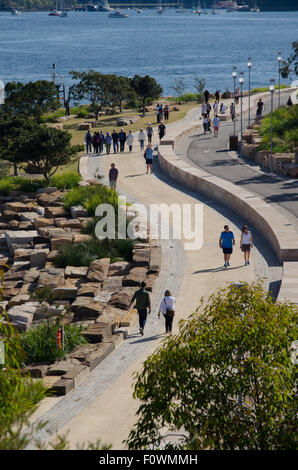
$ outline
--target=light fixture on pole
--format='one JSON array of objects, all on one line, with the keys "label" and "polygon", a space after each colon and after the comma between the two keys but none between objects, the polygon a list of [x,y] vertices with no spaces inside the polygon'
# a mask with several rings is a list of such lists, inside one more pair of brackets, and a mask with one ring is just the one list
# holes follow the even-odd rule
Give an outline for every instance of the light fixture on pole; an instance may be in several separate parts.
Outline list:
[{"label": "light fixture on pole", "polygon": [[240,117],[241,115],[240,122],[240,156],[242,153],[242,142],[243,124],[243,90],[244,76],[243,72],[240,72],[239,75],[240,93]]},{"label": "light fixture on pole", "polygon": [[281,52],[278,52],[278,59],[277,57],[278,62],[278,66],[279,80],[279,92],[278,107],[280,107],[280,84],[281,68],[281,60],[282,62]]},{"label": "light fixture on pole", "polygon": [[248,86],[248,124],[250,127],[250,75],[252,64],[250,56],[248,59],[248,65],[247,63],[248,69],[248,81],[249,79]]},{"label": "light fixture on pole", "polygon": [[235,66],[234,65],[232,75],[234,82],[234,121],[234,135],[236,131],[236,95],[236,85],[237,71],[237,67]]},{"label": "light fixture on pole", "polygon": [[271,94],[271,121],[270,140],[270,171],[272,174],[273,170],[273,97],[275,89],[275,81],[274,79],[270,79],[270,85],[269,89]]}]

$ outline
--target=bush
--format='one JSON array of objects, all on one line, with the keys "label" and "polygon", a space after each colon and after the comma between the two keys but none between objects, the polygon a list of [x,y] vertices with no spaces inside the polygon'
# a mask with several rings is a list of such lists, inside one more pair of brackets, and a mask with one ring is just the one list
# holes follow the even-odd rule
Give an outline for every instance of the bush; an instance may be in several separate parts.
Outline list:
[{"label": "bush", "polygon": [[11,163],[9,161],[5,160],[0,160],[0,179],[8,177],[10,171]]},{"label": "bush", "polygon": [[[254,88],[251,90],[251,94],[258,93],[263,93],[269,91],[269,87],[256,87],[258,88]],[[281,83],[280,88],[283,89],[287,88],[290,86],[282,84]],[[277,85],[275,85],[275,90],[278,90],[279,88],[279,86]]]},{"label": "bush", "polygon": [[43,362],[52,363],[63,358],[74,349],[78,345],[86,343],[86,340],[82,334],[83,326],[73,324],[65,325],[64,330],[64,349],[58,349],[57,346],[56,339],[59,325],[52,325],[42,324],[25,332],[22,337],[22,346],[26,356],[26,362],[27,364],[39,362]]},{"label": "bush", "polygon": [[71,207],[77,205],[81,205],[86,208],[90,216],[95,215],[95,211],[97,206],[104,203],[111,204],[117,212],[118,204],[118,197],[117,193],[113,190],[103,185],[99,184],[94,186],[78,187],[73,189],[66,194],[63,199],[64,206],[65,210],[69,211]]},{"label": "bush", "polygon": [[64,268],[67,266],[89,266],[92,261],[96,259],[106,258],[110,258],[112,263],[119,260],[125,260],[130,261],[132,257],[132,253],[133,241],[129,239],[121,240],[112,240],[106,239],[102,240],[92,239],[91,240],[84,242],[71,245],[67,245],[63,246],[54,260],[55,267]]},{"label": "bush", "polygon": [[201,102],[202,98],[202,94],[192,93],[189,92],[181,95],[176,98],[176,101],[190,102],[197,101]]},{"label": "bush", "polygon": [[72,189],[78,186],[79,183],[82,179],[81,175],[77,173],[73,172],[67,172],[60,174],[56,175],[51,178],[51,184],[56,187],[60,190]]},{"label": "bush", "polygon": [[84,118],[88,117],[90,113],[89,106],[85,106],[81,105],[82,106],[76,106],[78,107],[71,108],[70,114],[75,115],[79,118]]},{"label": "bush", "polygon": [[[297,124],[298,120],[298,106],[294,105],[289,108],[282,107],[273,112],[273,152],[279,153],[288,152],[294,152],[297,146],[298,136]],[[270,139],[271,117],[270,115],[264,117],[259,128],[259,132],[262,137],[262,142],[259,148],[262,150],[270,149]]]}]

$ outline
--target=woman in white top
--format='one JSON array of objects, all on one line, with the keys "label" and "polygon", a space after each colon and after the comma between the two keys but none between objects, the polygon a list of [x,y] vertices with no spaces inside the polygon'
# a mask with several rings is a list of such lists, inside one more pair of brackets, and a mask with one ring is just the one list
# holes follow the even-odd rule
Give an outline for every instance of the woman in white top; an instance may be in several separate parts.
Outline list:
[{"label": "woman in white top", "polygon": [[242,231],[240,243],[240,247],[242,251],[244,254],[245,266],[250,264],[249,257],[250,259],[250,251],[252,247],[253,249],[253,238],[251,233],[248,229],[247,225],[244,225]]},{"label": "woman in white top", "polygon": [[176,300],[173,296],[172,298],[170,291],[166,290],[164,294],[164,296],[161,302],[158,314],[159,318],[162,311],[162,315],[163,313],[165,319],[165,323],[166,333],[169,333],[169,335],[172,335],[172,328],[173,320],[175,313],[175,304]]},{"label": "woman in white top", "polygon": [[126,143],[129,147],[129,150],[131,153],[132,149],[134,140],[134,136],[131,131],[130,129],[129,132],[126,138]]}]

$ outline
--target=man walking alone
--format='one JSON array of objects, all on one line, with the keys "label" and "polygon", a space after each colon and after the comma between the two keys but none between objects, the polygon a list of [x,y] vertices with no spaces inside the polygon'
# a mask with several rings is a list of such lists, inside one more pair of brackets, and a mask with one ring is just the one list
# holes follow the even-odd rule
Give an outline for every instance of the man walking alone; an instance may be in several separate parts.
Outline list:
[{"label": "man walking alone", "polygon": [[146,323],[147,317],[147,313],[151,314],[151,305],[149,293],[145,290],[146,284],[147,283],[143,282],[142,281],[140,289],[135,292],[133,296],[130,304],[129,309],[135,300],[136,300],[135,308],[137,309],[139,317],[139,330],[142,336],[144,335],[144,328]]}]

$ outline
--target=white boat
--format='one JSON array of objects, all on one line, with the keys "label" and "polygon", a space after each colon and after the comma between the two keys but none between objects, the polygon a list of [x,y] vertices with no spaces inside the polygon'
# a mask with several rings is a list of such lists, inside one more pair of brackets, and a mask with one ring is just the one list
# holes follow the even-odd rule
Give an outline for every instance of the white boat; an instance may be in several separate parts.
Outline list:
[{"label": "white boat", "polygon": [[254,2],[254,7],[249,10],[252,12],[260,12],[260,8],[258,8],[256,1],[256,0]]},{"label": "white boat", "polygon": [[61,16],[62,11],[57,9],[56,9],[52,11],[47,15],[50,16]]},{"label": "white boat", "polygon": [[128,18],[129,15],[125,14],[121,12],[118,9],[114,11],[108,15],[111,18]]},{"label": "white boat", "polygon": [[161,0],[159,0],[159,4],[157,12],[157,14],[162,14],[164,10],[164,7],[161,6]]},{"label": "white boat", "polygon": [[11,12],[12,15],[15,16],[20,16],[21,14],[21,10],[16,9],[12,9]]}]

